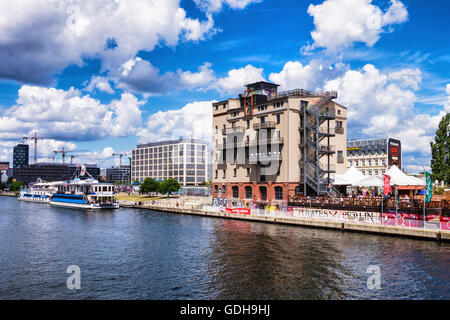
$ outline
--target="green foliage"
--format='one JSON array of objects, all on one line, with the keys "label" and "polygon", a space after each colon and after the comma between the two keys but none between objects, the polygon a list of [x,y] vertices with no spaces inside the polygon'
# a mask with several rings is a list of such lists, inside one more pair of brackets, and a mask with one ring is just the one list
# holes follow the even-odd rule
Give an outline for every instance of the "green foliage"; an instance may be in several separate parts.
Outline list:
[{"label": "green foliage", "polygon": [[0,190],[2,191],[7,188],[7,185],[4,183],[0,183]]},{"label": "green foliage", "polygon": [[434,181],[444,181],[448,186],[450,183],[450,113],[447,113],[442,119],[439,124],[436,134],[434,142],[431,142],[432,160],[431,159],[432,179]]},{"label": "green foliage", "polygon": [[173,192],[178,192],[181,186],[180,185],[176,179],[172,178],[169,179],[164,181],[160,183],[159,189],[158,192],[162,194],[169,194]]},{"label": "green foliage", "polygon": [[20,191],[24,186],[24,184],[20,181],[16,181],[14,182],[10,185],[9,190],[13,192],[14,191]]},{"label": "green foliage", "polygon": [[140,187],[140,191],[138,192],[143,193],[158,192],[159,190],[159,185],[160,183],[151,178],[146,178]]},{"label": "green foliage", "polygon": [[115,180],[114,185],[117,186],[121,185],[121,182],[120,181],[116,181]]},{"label": "green foliage", "polygon": [[445,188],[441,187],[435,186],[433,192],[433,194],[441,195],[445,194],[444,193]]}]

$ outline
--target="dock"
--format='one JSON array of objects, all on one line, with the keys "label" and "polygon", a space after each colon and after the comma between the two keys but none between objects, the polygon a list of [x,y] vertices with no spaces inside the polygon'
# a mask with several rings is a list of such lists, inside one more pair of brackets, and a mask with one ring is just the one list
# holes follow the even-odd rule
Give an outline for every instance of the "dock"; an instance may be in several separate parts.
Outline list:
[{"label": "dock", "polygon": [[249,215],[215,211],[204,210],[201,206],[192,205],[183,207],[166,206],[156,205],[151,205],[147,204],[121,204],[121,207],[126,207],[151,210],[170,213],[227,219],[256,222],[269,223],[288,225],[303,227],[339,230],[343,232],[357,232],[389,236],[406,237],[434,241],[450,242],[450,231],[444,230],[436,230],[420,228],[410,228],[398,226],[392,226],[386,225],[361,223],[357,221],[328,221],[320,219],[310,218],[312,219],[304,218],[253,214]]}]

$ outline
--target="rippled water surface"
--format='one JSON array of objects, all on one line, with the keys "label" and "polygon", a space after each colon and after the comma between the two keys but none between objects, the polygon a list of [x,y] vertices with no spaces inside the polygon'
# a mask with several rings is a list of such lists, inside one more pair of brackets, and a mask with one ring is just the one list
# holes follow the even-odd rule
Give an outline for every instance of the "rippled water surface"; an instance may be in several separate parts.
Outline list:
[{"label": "rippled water surface", "polygon": [[[397,238],[268,224],[178,215],[150,211],[123,208],[116,211],[90,212],[52,207],[47,205],[20,202],[13,198],[0,197],[0,299],[382,299],[450,299],[450,244]],[[66,288],[66,268],[72,264],[81,267],[81,290],[71,291]],[[372,265],[379,266],[381,271],[381,290],[369,290],[367,286],[367,268]]]}]

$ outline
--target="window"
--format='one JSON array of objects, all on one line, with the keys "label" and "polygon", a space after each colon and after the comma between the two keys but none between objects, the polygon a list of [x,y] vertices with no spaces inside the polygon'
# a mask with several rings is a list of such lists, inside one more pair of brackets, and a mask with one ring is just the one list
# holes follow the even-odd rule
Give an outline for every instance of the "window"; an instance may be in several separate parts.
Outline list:
[{"label": "window", "polygon": [[236,177],[237,175],[237,169],[235,169],[237,168],[233,169],[233,177]]},{"label": "window", "polygon": [[355,160],[355,165],[358,166],[359,166],[359,160]]},{"label": "window", "polygon": [[371,167],[372,165],[372,161],[370,158],[368,161],[368,166]]},{"label": "window", "polygon": [[246,188],[245,186],[246,198],[247,199],[252,199],[252,187],[248,186]]},{"label": "window", "polygon": [[365,175],[365,170],[362,170],[362,174]]},{"label": "window", "polygon": [[362,166],[365,166],[365,160],[361,160]]},{"label": "window", "polygon": [[262,125],[263,124],[265,123],[265,117],[261,117],[260,120]]},{"label": "window", "polygon": [[283,200],[283,188],[281,187],[275,187],[275,199],[278,200]]},{"label": "window", "polygon": [[215,131],[217,135],[218,133],[218,126],[215,126]]},{"label": "window", "polygon": [[226,179],[226,170],[223,170],[223,178]]},{"label": "window", "polygon": [[343,151],[338,151],[338,158],[342,158],[343,156]]},{"label": "window", "polygon": [[215,170],[215,179],[218,179],[218,170]]},{"label": "window", "polygon": [[349,163],[350,166],[354,165],[353,164],[353,160],[350,160]]},{"label": "window", "polygon": [[277,120],[277,124],[280,124],[281,120],[281,115],[279,114],[276,115]]},{"label": "window", "polygon": [[226,192],[227,188],[226,190],[226,185],[223,185],[222,188],[223,192]]},{"label": "window", "polygon": [[215,191],[217,194],[218,190],[218,185],[215,185]]},{"label": "window", "polygon": [[247,120],[247,129],[250,129],[250,120]]},{"label": "window", "polygon": [[379,171],[377,170],[375,170],[374,173],[374,175],[378,175]]},{"label": "window", "polygon": [[260,188],[260,192],[261,200],[267,200],[267,188],[265,187],[260,187],[259,190]]},{"label": "window", "polygon": [[239,187],[235,186],[233,186],[232,189],[232,197],[236,199],[239,198]]},{"label": "window", "polygon": [[248,168],[246,169],[247,173],[247,177],[251,176],[250,175],[250,168]]}]

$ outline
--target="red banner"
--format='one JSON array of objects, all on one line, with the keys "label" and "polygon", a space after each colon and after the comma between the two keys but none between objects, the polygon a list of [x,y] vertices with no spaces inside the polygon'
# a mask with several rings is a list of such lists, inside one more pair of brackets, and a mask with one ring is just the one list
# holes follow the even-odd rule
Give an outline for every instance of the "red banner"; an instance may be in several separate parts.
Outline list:
[{"label": "red banner", "polygon": [[391,188],[390,181],[391,177],[388,175],[384,175],[383,173],[384,190],[384,195],[385,195],[389,194],[392,190]]},{"label": "red banner", "polygon": [[236,214],[241,214],[250,215],[251,213],[251,209],[245,208],[225,208],[226,212]]}]

